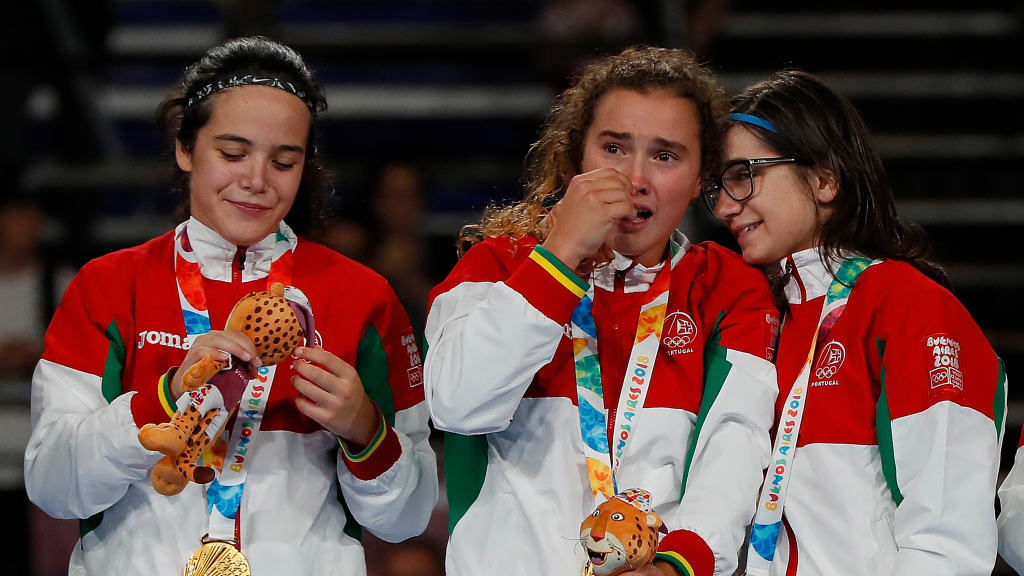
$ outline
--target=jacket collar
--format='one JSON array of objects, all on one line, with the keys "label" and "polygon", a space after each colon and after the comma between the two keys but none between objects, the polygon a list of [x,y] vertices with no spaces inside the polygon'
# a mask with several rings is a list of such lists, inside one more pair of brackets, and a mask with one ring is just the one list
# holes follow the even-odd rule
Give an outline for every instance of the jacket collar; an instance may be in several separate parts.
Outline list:
[{"label": "jacket collar", "polygon": [[[211,280],[227,282],[232,281],[232,269],[238,247],[224,239],[215,231],[191,216],[184,224],[187,228],[188,237],[192,248],[197,258],[202,275]],[[297,238],[288,225],[282,222],[278,231],[270,234],[256,244],[246,247],[244,266],[242,270],[242,282],[248,282],[268,277],[274,257],[274,249],[278,232],[285,235],[293,250],[297,244]]]},{"label": "jacket collar", "polygon": [[[650,286],[667,261],[663,261],[649,268],[635,262],[631,259],[613,251],[614,257],[609,264],[594,271],[591,275],[590,282],[596,287],[608,291],[614,290],[615,276],[623,274],[624,292],[628,293],[637,292],[645,292]],[[684,235],[676,229],[669,238],[670,266],[674,267],[689,248],[690,242]]]},{"label": "jacket collar", "polygon": [[[852,252],[844,252],[841,259],[825,256],[819,247],[814,247],[795,253],[780,261],[780,267],[785,275],[791,267],[792,271],[785,286],[785,293],[789,304],[800,304],[824,296],[834,279],[833,272],[839,270],[845,258],[859,256]],[[829,263],[829,267],[824,263],[825,258]]]}]

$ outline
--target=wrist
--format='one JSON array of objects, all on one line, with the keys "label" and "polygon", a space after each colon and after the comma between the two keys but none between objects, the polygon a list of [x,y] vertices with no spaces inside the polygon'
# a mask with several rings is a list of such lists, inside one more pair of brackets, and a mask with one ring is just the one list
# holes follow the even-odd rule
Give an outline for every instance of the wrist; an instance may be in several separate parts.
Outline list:
[{"label": "wrist", "polygon": [[367,397],[365,397],[352,430],[345,434],[338,435],[353,452],[360,452],[366,449],[378,434],[382,423],[382,416],[376,405]]},{"label": "wrist", "polygon": [[168,391],[170,392],[171,400],[176,401],[184,392],[182,386],[182,378],[179,373],[180,371],[178,366],[173,366],[167,371],[166,376],[168,384]]},{"label": "wrist", "polygon": [[678,570],[670,563],[662,561],[656,561],[652,564],[661,571],[659,572],[664,576],[682,576]]},{"label": "wrist", "polygon": [[541,244],[547,251],[557,258],[567,267],[571,270],[575,270],[583,260],[585,256],[571,246],[550,237]]}]

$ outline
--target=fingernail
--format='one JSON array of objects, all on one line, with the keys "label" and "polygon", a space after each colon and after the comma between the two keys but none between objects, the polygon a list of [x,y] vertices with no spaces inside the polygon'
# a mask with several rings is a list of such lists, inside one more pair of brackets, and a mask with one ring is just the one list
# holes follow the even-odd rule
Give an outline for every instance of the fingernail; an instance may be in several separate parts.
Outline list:
[{"label": "fingernail", "polygon": [[301,358],[302,353],[302,349],[301,347],[297,347],[292,351],[291,356],[293,359],[297,359]]}]

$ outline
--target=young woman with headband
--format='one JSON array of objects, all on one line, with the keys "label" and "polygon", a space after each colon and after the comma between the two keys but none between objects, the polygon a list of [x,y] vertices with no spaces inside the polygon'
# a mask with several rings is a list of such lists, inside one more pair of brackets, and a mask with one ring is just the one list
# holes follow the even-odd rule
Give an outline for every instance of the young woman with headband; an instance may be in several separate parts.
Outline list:
[{"label": "young woman with headband", "polygon": [[[243,574],[366,574],[362,545],[346,529],[360,524],[385,540],[398,541],[424,530],[437,499],[437,471],[422,394],[419,356],[405,312],[383,277],[300,235],[315,232],[328,189],[316,144],[315,123],[326,104],[321,88],[299,56],[288,47],[260,37],[233,39],[213,48],[186,70],[179,88],[160,105],[158,117],[174,148],[184,219],[174,230],[143,244],[98,258],[84,266],[67,290],[46,335],[45,351],[33,378],[32,411],[34,428],[25,456],[26,486],[32,502],[54,517],[82,519],[82,538],[72,554],[70,572],[77,574],[179,574],[195,551],[219,541]],[[237,413],[203,461],[214,466],[227,460],[211,484],[189,484],[175,496],[160,495],[151,487],[150,470],[163,455],[144,449],[137,436],[143,424],[166,422],[183,401],[181,373],[208,354],[252,364],[245,396],[255,408]],[[252,342],[242,332],[219,330],[235,302],[249,292],[265,291],[274,280],[303,291],[316,317],[316,334],[271,372],[259,367]]]},{"label": "young woman with headband", "polygon": [[787,70],[750,86],[734,98],[720,176],[703,194],[711,209],[736,237],[745,262],[765,268],[784,313],[777,363],[779,387],[773,453],[754,519],[747,556],[747,574],[780,576],[941,574],[948,575],[990,575],[996,555],[996,527],[993,506],[1006,402],[1006,379],[1001,362],[974,321],[949,290],[942,270],[926,259],[925,234],[898,217],[884,170],[861,118],[849,101],[811,74]]}]

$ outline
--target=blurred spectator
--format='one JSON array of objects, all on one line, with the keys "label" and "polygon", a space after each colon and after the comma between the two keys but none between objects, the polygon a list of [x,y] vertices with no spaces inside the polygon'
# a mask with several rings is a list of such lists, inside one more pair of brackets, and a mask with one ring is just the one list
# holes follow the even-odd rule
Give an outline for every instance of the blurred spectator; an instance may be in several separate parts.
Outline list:
[{"label": "blurred spectator", "polygon": [[43,267],[39,257],[39,247],[44,216],[41,209],[33,203],[23,199],[7,199],[0,206],[0,300],[3,304],[0,320],[0,373],[6,379],[28,381],[33,369],[41,354],[46,323],[45,296],[46,289],[43,285]]},{"label": "blurred spectator", "polygon": [[683,18],[685,22],[680,22],[680,31],[685,34],[685,44],[679,44],[678,47],[686,47],[690,49],[701,59],[706,58],[711,45],[721,33],[731,5],[730,0],[700,0],[687,3]]},{"label": "blurred spectator", "polygon": [[223,9],[225,33],[226,38],[257,35],[274,35],[274,24],[273,11],[277,2],[273,0],[218,0]]},{"label": "blurred spectator", "polygon": [[54,303],[71,277],[70,271],[54,274],[42,255],[43,228],[46,218],[40,206],[31,198],[9,191],[0,200],[0,344],[0,503],[14,529],[11,536],[4,539],[5,573],[44,576],[66,573],[68,557],[77,538],[77,522],[53,520],[29,503],[25,494],[22,461],[31,430],[29,395],[31,374],[42,353],[44,332]]},{"label": "blurred spectator", "polygon": [[543,3],[541,11],[541,27],[546,37],[560,39],[564,41],[595,39],[602,41],[624,39],[638,34],[640,26],[639,15],[633,2],[621,0],[550,0]]},{"label": "blurred spectator", "polygon": [[332,217],[328,223],[323,240],[325,244],[340,253],[361,263],[369,266],[371,257],[370,227],[365,223],[365,215],[357,212],[341,211]]},{"label": "blurred spectator", "polygon": [[423,325],[425,321],[428,294],[434,283],[429,276],[428,253],[423,230],[423,219],[426,189],[426,176],[418,166],[404,162],[395,162],[384,165],[376,174],[370,199],[374,218],[373,255],[369,266],[389,280],[407,311],[418,340],[422,339]]},{"label": "blurred spectator", "polygon": [[324,237],[324,243],[339,252],[369,266],[389,281],[409,315],[417,340],[421,340],[426,311],[427,296],[435,281],[430,276],[430,251],[423,224],[426,198],[426,175],[419,166],[405,161],[393,161],[373,169],[365,185],[370,193],[362,197],[338,199]]},{"label": "blurred spectator", "polygon": [[540,4],[538,20],[541,43],[539,67],[553,92],[558,93],[566,88],[575,71],[586,61],[603,53],[616,52],[631,44],[644,44],[678,48],[688,48],[701,57],[706,55],[708,47],[720,31],[722,20],[730,7],[730,0],[694,0],[686,2],[675,0],[543,0]]},{"label": "blurred spectator", "polygon": [[539,67],[553,93],[559,93],[566,87],[575,70],[587,61],[605,51],[616,51],[630,44],[642,41],[645,37],[638,4],[628,0],[546,0],[541,3],[538,17],[541,47],[538,53],[540,57]]}]

